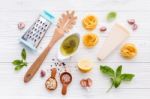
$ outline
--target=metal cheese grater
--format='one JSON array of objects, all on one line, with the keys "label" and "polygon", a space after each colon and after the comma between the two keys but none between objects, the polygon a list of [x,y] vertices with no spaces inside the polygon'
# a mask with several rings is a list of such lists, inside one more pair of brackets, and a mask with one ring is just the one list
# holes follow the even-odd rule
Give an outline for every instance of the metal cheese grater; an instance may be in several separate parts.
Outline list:
[{"label": "metal cheese grater", "polygon": [[33,50],[37,50],[36,49],[43,38],[45,34],[54,21],[55,17],[49,12],[47,11],[43,11],[38,18],[33,24],[24,34],[21,38],[20,41],[27,46]]}]

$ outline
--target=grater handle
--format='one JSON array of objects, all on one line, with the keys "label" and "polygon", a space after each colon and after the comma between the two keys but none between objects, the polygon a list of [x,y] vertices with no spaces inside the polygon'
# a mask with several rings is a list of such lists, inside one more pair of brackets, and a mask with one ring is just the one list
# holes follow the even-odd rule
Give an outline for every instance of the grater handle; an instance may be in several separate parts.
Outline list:
[{"label": "grater handle", "polygon": [[24,77],[24,81],[25,83],[29,82],[38,70],[46,57],[48,53],[51,49],[55,43],[50,43],[48,47],[47,45],[47,47],[40,55],[31,66],[27,72],[26,73]]}]

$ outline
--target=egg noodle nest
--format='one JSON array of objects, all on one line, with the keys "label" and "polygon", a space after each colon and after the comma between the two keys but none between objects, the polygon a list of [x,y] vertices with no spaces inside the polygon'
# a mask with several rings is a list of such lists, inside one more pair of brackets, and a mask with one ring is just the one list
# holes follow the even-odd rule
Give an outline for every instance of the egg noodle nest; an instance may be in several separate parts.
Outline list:
[{"label": "egg noodle nest", "polygon": [[83,20],[82,23],[84,28],[88,30],[94,30],[96,28],[98,21],[97,23],[97,18],[95,16],[91,15],[88,15],[90,16],[86,16]]},{"label": "egg noodle nest", "polygon": [[135,45],[131,43],[129,43],[125,44],[121,49],[120,52],[123,57],[128,58],[134,58],[132,57],[136,56],[137,52],[137,49]]},{"label": "egg noodle nest", "polygon": [[89,48],[93,47],[98,43],[99,39],[97,35],[93,33],[87,33],[87,34],[83,36],[83,42],[85,46]]}]

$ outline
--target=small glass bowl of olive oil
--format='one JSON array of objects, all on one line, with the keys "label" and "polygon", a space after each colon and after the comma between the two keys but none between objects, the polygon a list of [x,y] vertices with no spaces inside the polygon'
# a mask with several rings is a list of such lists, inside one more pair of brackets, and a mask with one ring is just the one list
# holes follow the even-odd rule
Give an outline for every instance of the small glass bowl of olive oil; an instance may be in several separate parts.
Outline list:
[{"label": "small glass bowl of olive oil", "polygon": [[78,33],[74,33],[70,35],[69,35],[66,37],[65,38],[62,42],[58,50],[57,58],[60,60],[68,59],[69,58],[74,55],[77,51],[80,43],[80,35]]}]

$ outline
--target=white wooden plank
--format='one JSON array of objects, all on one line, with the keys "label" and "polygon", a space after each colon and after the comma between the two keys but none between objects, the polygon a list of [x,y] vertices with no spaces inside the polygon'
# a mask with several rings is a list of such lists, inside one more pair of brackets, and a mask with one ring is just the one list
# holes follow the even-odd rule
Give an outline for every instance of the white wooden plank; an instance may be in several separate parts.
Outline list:
[{"label": "white wooden plank", "polygon": [[[28,11],[34,9],[38,11],[44,9],[51,9],[52,11],[59,10],[61,10],[59,11],[71,9],[78,10],[83,10],[87,11],[87,10],[91,11],[94,10],[98,10],[100,9],[106,11],[113,10],[117,10],[134,11],[145,11],[149,10],[149,6],[150,2],[147,0],[142,0],[144,1],[138,0],[105,0],[95,0],[97,1],[89,0],[84,1],[78,0],[62,0],[64,1],[56,0],[31,0],[16,0],[14,1],[6,0],[2,2],[0,7],[1,11],[8,11],[21,10]],[[6,5],[8,6],[6,10]]]},{"label": "white wooden plank", "polygon": [[[87,32],[82,26],[82,22],[81,22],[84,17],[89,14],[92,14],[98,17],[99,23],[97,27],[93,32],[100,33],[99,30],[100,26],[104,26],[103,25],[107,27],[108,31],[108,33],[114,23],[120,23],[124,25],[131,33],[131,36],[134,37],[150,37],[149,28],[150,23],[148,22],[150,14],[148,10],[148,12],[142,12],[142,15],[141,12],[121,12],[123,11],[117,12],[118,16],[116,20],[115,21],[111,23],[107,22],[105,18],[106,18],[106,13],[107,15],[108,11],[104,12],[98,11],[85,11],[87,12],[80,11],[75,12],[77,13],[78,18],[77,23],[71,32],[78,32],[82,34]],[[1,29],[0,32],[1,36],[9,36],[18,37],[22,35],[31,25],[38,16],[42,11],[36,11],[32,10],[34,11],[22,11],[10,12],[6,12],[2,11],[1,14],[2,14],[0,20],[2,24],[0,24]],[[47,36],[52,36],[53,34],[54,29],[57,21],[57,19],[63,12],[64,11],[58,12],[60,11],[54,11],[56,12],[51,11],[53,12],[56,17],[56,21],[52,27],[51,27],[46,35]],[[133,18],[135,19],[137,24],[138,24],[138,30],[134,32],[132,30],[131,32],[131,27],[127,24],[127,20]],[[23,31],[19,31],[17,27],[18,22],[21,22],[19,21],[24,21],[26,25],[26,27]],[[101,33],[101,36],[105,36],[108,34],[106,33]],[[6,16],[8,17],[5,17]],[[144,20],[146,21],[143,21]]]},{"label": "white wooden plank", "polygon": [[[116,49],[116,51],[109,56],[104,62],[150,62],[149,55],[150,57],[150,45],[149,38],[131,38],[125,42],[130,42],[135,43],[138,49],[138,54],[135,58],[131,60],[127,60],[121,57],[119,52],[120,48]],[[25,47],[24,45],[20,44],[18,38],[4,37],[0,37],[0,42],[4,42],[1,44],[2,48],[0,54],[1,54],[1,58],[0,62],[10,62],[14,59],[16,58],[20,58],[20,53],[22,48]],[[101,46],[102,46],[105,39],[106,39],[105,37],[101,38],[100,36],[100,41],[96,47],[91,49],[87,49],[83,44],[81,39],[81,45],[80,45],[78,53],[74,56],[73,56],[71,60],[72,62],[76,62],[79,59],[83,57],[88,57],[92,59],[96,62],[98,62],[97,58],[97,54],[100,50]],[[28,52],[28,56],[27,60],[30,62],[33,62],[47,45],[50,37],[45,37],[37,50],[37,52],[32,52],[32,51],[28,49],[27,52]],[[44,61],[46,62],[49,62],[51,59],[55,57],[57,53],[59,48],[58,46],[61,42],[61,41],[57,43],[49,54],[47,58],[48,59]],[[82,54],[80,53],[81,51],[82,53]],[[7,41],[8,40],[10,41]]]},{"label": "white wooden plank", "polygon": [[[113,99],[149,99],[150,95],[150,82],[149,78],[150,74],[150,43],[149,36],[150,38],[149,28],[150,24],[149,20],[150,14],[150,0],[87,0],[26,0],[1,0],[0,7],[0,43],[0,80],[0,98],[5,99],[22,99],[33,98],[39,99],[54,98],[61,99],[59,98],[71,99],[75,98],[84,99],[95,99],[99,98],[108,99],[112,98]],[[52,35],[55,25],[50,29],[43,40],[38,49],[38,53],[33,53],[29,50],[27,50],[28,54],[28,58],[29,66],[23,69],[19,72],[15,72],[11,63],[10,63],[13,59],[18,58],[21,50],[24,46],[18,43],[18,39],[33,22],[37,18],[38,14],[44,9],[48,9],[55,14],[58,19],[59,15],[66,10],[75,10],[78,17],[78,21],[75,27],[71,32],[78,32],[82,35],[86,33],[86,32],[81,25],[81,21],[84,16],[88,14],[95,14],[99,19],[99,24],[96,30],[92,32],[99,34],[100,38],[100,43],[93,49],[87,49],[81,44],[79,51],[83,54],[79,53],[73,57],[69,60],[66,60],[67,64],[72,64],[70,68],[73,75],[74,79],[72,83],[69,87],[68,95],[63,98],[60,92],[61,90],[61,83],[56,91],[49,93],[45,90],[44,86],[44,82],[51,72],[48,72],[46,77],[42,80],[39,76],[39,71],[30,83],[26,84],[23,83],[23,78],[24,74],[36,58],[45,47]],[[135,18],[139,28],[136,32],[131,32],[131,36],[126,42],[132,42],[136,44],[138,48],[138,56],[132,60],[126,60],[119,56],[119,48],[108,58],[105,61],[101,62],[96,59],[96,55],[98,50],[102,45],[108,34],[109,33],[99,33],[98,28],[102,25],[107,25],[108,31],[115,22],[123,24],[131,31],[126,21],[126,20],[130,18]],[[124,67],[124,72],[129,72],[137,74],[135,78],[131,83],[123,83],[118,90],[113,89],[108,93],[104,93],[110,84],[109,80],[99,72],[99,65],[104,65],[104,64],[113,66],[115,68],[117,66],[122,64]],[[86,74],[80,73],[76,66],[78,59],[86,56],[91,58],[94,61],[95,65],[93,69],[90,73]],[[85,77],[90,77],[94,80],[94,84],[91,90],[87,91],[83,89],[79,86],[79,80]],[[53,58],[59,46],[55,46],[49,55],[40,69],[44,69],[45,70],[50,69],[49,65],[52,64],[51,58]],[[108,12],[113,10],[116,11],[118,15],[117,19],[111,23],[106,23],[105,17]],[[24,21],[26,24],[26,28],[22,31],[18,31],[17,24],[20,21]]]},{"label": "white wooden plank", "polygon": [[[112,63],[98,63],[94,66],[92,71],[90,73],[84,74],[79,71],[76,67],[76,63],[71,63],[72,65],[69,66],[71,72],[73,76],[73,81],[69,87],[68,94],[68,96],[73,97],[83,97],[81,96],[87,97],[88,93],[90,97],[99,97],[101,96],[119,94],[117,95],[123,96],[127,94],[131,96],[135,96],[135,94],[140,94],[137,96],[144,95],[148,95],[150,87],[149,82],[150,84],[150,80],[147,78],[150,76],[149,71],[150,73],[150,66],[149,68],[150,63],[147,64],[143,63],[122,63],[120,64],[123,65],[123,72],[133,73],[136,75],[132,82],[128,83],[122,83],[122,85],[117,89],[113,89],[107,94],[105,93],[107,89],[110,85],[109,79],[103,75],[99,72],[99,65],[111,65],[114,68],[116,68],[120,63],[113,63],[113,66],[112,65]],[[4,90],[0,90],[0,91],[3,96],[7,95],[12,96],[18,95],[23,96],[37,95],[42,96],[47,96],[51,97],[60,96],[61,85],[59,81],[59,77],[57,73],[58,87],[58,89],[50,94],[45,90],[44,83],[47,78],[50,74],[50,72],[47,72],[47,74],[45,78],[43,79],[39,77],[39,71],[32,80],[32,81],[27,84],[24,84],[23,82],[23,78],[24,74],[27,69],[28,68],[25,68],[18,72],[13,71],[13,66],[10,65],[12,64],[6,63],[1,63],[0,66],[2,72],[0,72],[0,78],[2,79],[6,79],[2,82],[0,82],[1,88]],[[93,84],[92,88],[88,91],[85,90],[80,87],[79,83],[80,79],[84,78],[88,77],[89,77],[93,79]],[[50,69],[50,66],[48,66],[52,63],[46,63],[40,68],[44,70]],[[146,92],[141,92],[144,90],[146,90]],[[33,90],[38,90],[33,92]],[[66,65],[70,64],[70,63],[66,63],[68,64]]]},{"label": "white wooden plank", "polygon": [[[96,99],[100,97],[100,98],[105,99],[109,99],[113,98],[116,99],[120,99],[121,96],[121,99],[125,99],[128,98],[135,99],[133,98],[139,99],[143,98],[148,99],[149,97],[149,89],[134,89],[128,90],[130,89],[121,89],[122,92],[118,91],[119,92],[115,92],[111,93],[113,92],[107,93],[103,92],[103,88],[102,90],[96,90],[95,94],[91,93],[92,92],[87,92],[85,89],[83,93],[82,91],[82,96],[78,97],[80,96],[70,95],[64,96],[60,95],[60,91],[59,94],[53,93],[55,92],[48,93],[47,97],[45,94],[41,95],[35,95],[37,94],[27,96],[21,95],[23,96],[11,95],[13,96],[8,96],[2,95],[1,97],[4,99],[21,99],[19,98],[24,99],[30,98],[35,99],[47,99],[51,98],[60,99],[70,99],[71,96],[71,99],[75,99],[79,98],[84,99]],[[127,92],[126,90],[127,90],[129,91]],[[97,96],[98,94],[100,96]],[[96,93],[97,95],[95,95]]]}]

